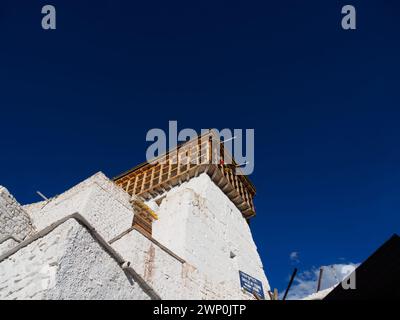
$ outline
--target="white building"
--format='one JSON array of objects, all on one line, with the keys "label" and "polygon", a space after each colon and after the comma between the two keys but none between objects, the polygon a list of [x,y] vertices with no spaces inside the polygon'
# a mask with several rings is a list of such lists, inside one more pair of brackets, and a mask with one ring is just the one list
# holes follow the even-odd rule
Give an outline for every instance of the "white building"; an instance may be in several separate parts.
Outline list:
[{"label": "white building", "polygon": [[[246,177],[234,175],[229,165],[212,165],[207,157],[196,163],[186,163],[184,157],[199,156],[200,140],[195,140],[180,146],[174,155],[180,160],[176,165],[173,161],[148,163],[135,168],[113,180],[108,179],[104,174],[98,173],[60,195],[38,203],[22,206],[4,188],[0,188],[0,299],[258,299],[261,291],[255,290],[256,296],[242,288],[238,271],[260,281],[252,284],[261,287],[266,299],[270,288],[248,224],[248,219],[255,214],[253,203],[254,188]],[[208,155],[213,149],[211,138],[206,145]],[[171,151],[164,159],[173,160]]]}]

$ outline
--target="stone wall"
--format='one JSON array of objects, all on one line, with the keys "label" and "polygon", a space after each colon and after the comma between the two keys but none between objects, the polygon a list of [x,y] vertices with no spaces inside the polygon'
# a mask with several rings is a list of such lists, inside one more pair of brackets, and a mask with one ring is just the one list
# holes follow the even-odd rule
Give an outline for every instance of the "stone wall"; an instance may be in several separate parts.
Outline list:
[{"label": "stone wall", "polygon": [[21,206],[9,192],[6,188],[0,186],[0,241],[7,237],[12,236],[19,240],[23,240],[35,231],[33,227],[29,216]]},{"label": "stone wall", "polygon": [[74,219],[68,219],[46,235],[37,239],[8,256],[0,262],[0,299],[137,299],[142,300],[151,298],[134,279],[124,272],[118,263],[99,243],[84,226]]},{"label": "stone wall", "polygon": [[130,199],[129,195],[107,178],[103,173],[100,172],[89,178],[60,195],[42,202],[24,206],[25,210],[29,213],[35,226],[39,230],[44,228],[58,220],[73,213],[78,212],[89,221],[106,240],[110,240],[118,235],[132,226],[133,216],[133,209],[130,203]]}]

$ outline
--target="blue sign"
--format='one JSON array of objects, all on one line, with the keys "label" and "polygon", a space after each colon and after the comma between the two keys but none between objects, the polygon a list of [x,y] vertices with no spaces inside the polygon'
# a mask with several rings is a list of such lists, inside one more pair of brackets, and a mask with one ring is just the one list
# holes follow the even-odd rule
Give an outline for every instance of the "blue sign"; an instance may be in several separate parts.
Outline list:
[{"label": "blue sign", "polygon": [[239,271],[240,283],[241,287],[248,292],[252,294],[254,293],[258,295],[260,298],[265,299],[264,293],[261,281],[241,271]]}]

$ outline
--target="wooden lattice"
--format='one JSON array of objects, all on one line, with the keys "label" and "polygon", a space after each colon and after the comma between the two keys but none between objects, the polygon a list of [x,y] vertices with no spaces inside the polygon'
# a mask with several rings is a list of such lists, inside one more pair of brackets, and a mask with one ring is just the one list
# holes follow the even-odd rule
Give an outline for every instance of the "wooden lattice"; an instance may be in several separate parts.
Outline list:
[{"label": "wooden lattice", "polygon": [[[245,175],[235,175],[236,164],[234,160],[224,149],[218,137],[210,130],[210,133],[189,141],[179,146],[175,149],[149,163],[145,163],[115,178],[115,183],[120,186],[130,194],[138,196],[144,200],[148,200],[161,195],[173,187],[202,173],[207,173],[211,178],[238,208],[246,219],[256,214],[253,202],[253,198],[255,194],[255,188]],[[214,159],[218,159],[217,165]]]}]

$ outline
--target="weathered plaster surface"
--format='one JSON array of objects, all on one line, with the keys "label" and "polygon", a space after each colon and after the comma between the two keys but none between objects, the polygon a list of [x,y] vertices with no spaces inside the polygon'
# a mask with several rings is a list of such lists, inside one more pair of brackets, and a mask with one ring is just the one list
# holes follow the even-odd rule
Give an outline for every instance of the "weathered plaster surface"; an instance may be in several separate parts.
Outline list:
[{"label": "weathered plaster surface", "polygon": [[128,233],[113,243],[112,247],[122,255],[125,260],[129,261],[135,270],[149,285],[153,287],[162,299],[169,299],[173,300],[186,299],[252,299],[253,297],[241,291],[236,282],[234,284],[217,282],[209,278],[207,274],[202,273],[193,266],[187,263],[173,254],[168,253],[158,244],[153,242],[136,230],[133,230]]},{"label": "weathered plaster surface", "polygon": [[153,225],[153,237],[185,260],[191,265],[195,266],[199,273],[205,276],[210,285],[206,285],[206,288],[228,286],[233,292],[238,292],[240,287],[238,270],[240,270],[262,281],[265,295],[268,296],[266,292],[270,289],[257,248],[253,240],[249,226],[241,213],[223,192],[215,185],[207,174],[202,174],[167,192],[157,211],[159,218]]},{"label": "weathered plaster surface", "polygon": [[0,238],[0,256],[13,248],[18,245],[19,242],[12,238],[8,238],[8,237],[1,240]]},{"label": "weathered plaster surface", "polygon": [[0,299],[143,299],[149,299],[149,295],[130,277],[124,272],[118,264],[93,237],[87,229],[73,219],[69,219],[46,235],[21,248],[10,256],[0,262]]},{"label": "weathered plaster surface", "polygon": [[[130,201],[131,197],[102,174],[98,173],[62,194],[46,201],[24,206],[34,226],[40,230],[78,211],[106,241],[117,238],[111,245],[146,282],[162,299],[254,299],[250,294],[241,291],[238,270],[242,271],[262,281],[265,294],[270,288],[248,225],[241,213],[229,199],[212,181],[206,173],[166,192],[160,206],[154,200],[147,204],[157,212],[159,219],[153,223],[153,241],[136,230],[130,230],[134,214]],[[0,262],[0,299],[146,299],[150,297],[132,279],[128,279],[120,267],[78,222],[67,220],[47,235],[18,250],[8,258]],[[0,255],[16,245],[9,240],[0,245]]]},{"label": "weathered plaster surface", "polygon": [[122,190],[106,177],[103,173],[99,172],[86,180],[60,195],[53,198],[47,201],[24,206],[25,210],[29,213],[36,228],[40,230],[60,219],[73,213],[78,212],[87,219],[106,240],[110,240],[130,227],[131,227],[133,218],[133,210],[129,201],[130,199],[129,195]]},{"label": "weathered plaster surface", "polygon": [[118,253],[122,255],[124,259],[130,262],[133,268],[148,284],[152,286],[163,299],[176,299],[181,297],[182,287],[182,280],[181,276],[183,263],[166,252],[136,230],[133,230],[111,245]]}]

